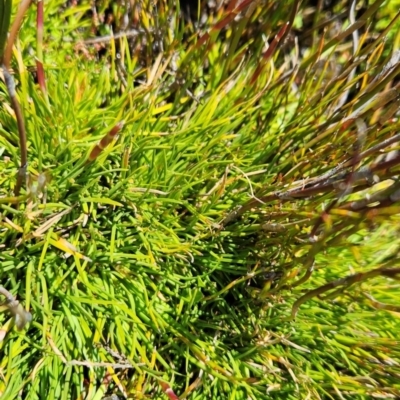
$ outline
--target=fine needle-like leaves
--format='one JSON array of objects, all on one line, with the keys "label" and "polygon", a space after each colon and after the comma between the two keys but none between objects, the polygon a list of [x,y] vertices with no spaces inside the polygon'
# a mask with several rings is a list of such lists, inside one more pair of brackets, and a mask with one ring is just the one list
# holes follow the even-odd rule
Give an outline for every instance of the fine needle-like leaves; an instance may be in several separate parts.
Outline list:
[{"label": "fine needle-like leaves", "polygon": [[0,290],[6,301],[0,305],[0,399],[26,399],[192,399],[343,399],[400,398],[399,291],[400,236],[399,227],[400,176],[398,14],[399,2],[316,1],[259,1],[191,2],[59,1],[32,4],[0,1],[1,11],[8,8],[13,28],[1,12],[0,46],[7,47],[0,87]]}]

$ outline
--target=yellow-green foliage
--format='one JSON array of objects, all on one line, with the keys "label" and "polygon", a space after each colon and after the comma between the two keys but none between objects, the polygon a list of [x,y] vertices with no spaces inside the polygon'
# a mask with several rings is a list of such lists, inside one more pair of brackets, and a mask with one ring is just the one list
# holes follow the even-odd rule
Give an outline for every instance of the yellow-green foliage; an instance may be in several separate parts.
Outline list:
[{"label": "yellow-green foliage", "polygon": [[[29,8],[13,51],[12,70],[25,119],[28,141],[28,179],[19,196],[13,195],[20,161],[18,126],[4,83],[0,83],[0,281],[32,314],[33,320],[22,333],[15,330],[6,306],[0,316],[0,399],[102,399],[105,395],[134,399],[174,399],[173,393],[183,399],[359,399],[400,397],[398,280],[399,256],[399,156],[397,19],[390,2],[379,1],[356,4],[354,23],[346,0],[324,8],[325,2],[228,1],[219,9],[206,5],[194,14],[180,12],[175,0],[158,2],[60,1],[44,2],[44,40],[37,39],[36,7]],[[38,84],[37,52],[41,52],[46,86]],[[292,305],[299,305],[295,321]]]}]

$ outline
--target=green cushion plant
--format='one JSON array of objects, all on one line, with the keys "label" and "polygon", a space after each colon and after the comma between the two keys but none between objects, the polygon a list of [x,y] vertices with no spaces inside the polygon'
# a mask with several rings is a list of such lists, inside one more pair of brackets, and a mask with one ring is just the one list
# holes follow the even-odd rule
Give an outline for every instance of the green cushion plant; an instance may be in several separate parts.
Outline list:
[{"label": "green cushion plant", "polygon": [[15,7],[14,25],[9,29],[11,1],[0,0],[0,47],[5,83],[0,85],[0,292],[7,297],[0,318],[0,395],[2,399],[100,399],[104,398],[205,399],[396,398],[400,396],[399,295],[399,140],[398,103],[399,89],[398,16],[381,0],[365,5],[354,2],[284,2],[228,1],[223,4],[203,3],[188,12],[172,1],[131,3],[118,1],[22,3]]}]

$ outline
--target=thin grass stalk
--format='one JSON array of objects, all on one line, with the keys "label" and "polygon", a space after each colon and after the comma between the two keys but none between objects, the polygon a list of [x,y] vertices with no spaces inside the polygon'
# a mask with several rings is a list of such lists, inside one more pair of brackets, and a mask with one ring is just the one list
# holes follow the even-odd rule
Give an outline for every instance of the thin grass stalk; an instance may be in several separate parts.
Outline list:
[{"label": "thin grass stalk", "polygon": [[339,286],[342,288],[335,290],[335,296],[344,291],[343,290],[356,283],[364,282],[365,281],[379,276],[383,276],[398,280],[399,279],[398,275],[400,274],[400,268],[388,268],[385,264],[385,266],[366,272],[362,272],[344,277],[328,283],[316,289],[309,291],[298,299],[293,305],[291,315],[291,319],[295,319],[298,311],[302,304],[311,299],[317,296],[319,297],[323,294],[330,290],[335,289]]},{"label": "thin grass stalk", "polygon": [[0,64],[4,63],[3,62],[3,58],[4,50],[7,40],[7,36],[9,28],[10,23],[11,15],[12,0],[1,0],[0,3],[0,59]]},{"label": "thin grass stalk", "polygon": [[43,41],[44,19],[44,0],[38,0],[37,5],[37,55],[36,59],[37,73],[37,79],[42,92],[47,98],[47,91],[46,87],[45,74],[43,64]]},{"label": "thin grass stalk", "polygon": [[262,61],[258,66],[250,80],[250,85],[253,85],[257,80],[259,76],[263,70],[266,63],[273,55],[278,45],[281,40],[289,30],[290,28],[290,22],[288,21],[283,25],[275,36],[265,53],[262,57]]},{"label": "thin grass stalk", "polygon": [[[356,172],[352,171],[337,174],[345,168],[352,167],[354,163],[353,157],[340,164],[335,168],[323,174],[319,177],[313,178],[294,188],[283,191],[277,191],[264,196],[260,196],[256,199],[252,199],[242,206],[228,214],[226,218],[221,222],[223,226],[232,222],[249,210],[253,208],[258,208],[262,207],[263,203],[268,203],[275,200],[288,201],[298,198],[303,198],[318,194],[330,192],[341,182],[347,182],[351,179],[354,185],[352,189],[354,191],[364,187],[367,180],[371,177],[373,173],[391,168],[400,164],[400,155],[396,155],[388,160],[382,160],[373,163]],[[371,149],[359,154],[357,158],[358,161],[371,154],[397,141],[391,138],[373,147],[373,152]]]},{"label": "thin grass stalk", "polygon": [[[369,17],[377,11],[384,1],[385,0],[378,0],[372,4],[356,22],[348,27],[345,31],[341,33],[324,45],[323,52],[328,50],[338,44],[345,38],[350,35],[355,31],[359,29],[367,23]],[[302,68],[304,68],[315,62],[318,56],[317,54],[313,54],[302,63]]]},{"label": "thin grass stalk", "polygon": [[233,25],[233,29],[234,33],[231,39],[226,61],[224,67],[221,79],[223,82],[227,77],[230,67],[234,58],[234,54],[236,50],[241,36],[246,26],[249,21],[254,10],[256,6],[256,3],[251,3],[246,11],[245,15],[241,18],[239,22]]},{"label": "thin grass stalk", "polygon": [[11,28],[4,54],[3,61],[3,71],[5,78],[7,88],[14,111],[16,116],[19,136],[21,161],[16,184],[14,191],[15,196],[18,197],[21,189],[26,179],[26,175],[28,159],[27,152],[27,141],[26,132],[23,114],[16,95],[14,80],[10,72],[12,49],[22,22],[23,18],[31,3],[31,0],[22,0]]},{"label": "thin grass stalk", "polygon": [[15,87],[15,83],[13,78],[5,64],[3,64],[3,72],[7,89],[9,94],[12,107],[15,113],[18,128],[20,148],[20,158],[21,156],[20,167],[18,173],[16,185],[14,191],[15,197],[19,197],[20,191],[26,178],[28,163],[27,144],[27,140],[24,120],[21,108],[17,98]]},{"label": "thin grass stalk", "polygon": [[10,70],[12,53],[13,46],[14,44],[20,28],[22,24],[23,19],[26,12],[29,8],[32,0],[22,0],[16,14],[15,18],[11,27],[6,47],[4,54],[3,63],[9,71]]},{"label": "thin grass stalk", "polygon": [[224,18],[217,22],[209,31],[202,35],[196,43],[194,48],[198,48],[200,47],[207,42],[208,42],[212,34],[216,34],[220,32],[223,28],[233,21],[236,17],[238,15],[255,0],[245,0],[239,4],[236,4],[236,0],[232,0],[227,8],[225,13]]}]

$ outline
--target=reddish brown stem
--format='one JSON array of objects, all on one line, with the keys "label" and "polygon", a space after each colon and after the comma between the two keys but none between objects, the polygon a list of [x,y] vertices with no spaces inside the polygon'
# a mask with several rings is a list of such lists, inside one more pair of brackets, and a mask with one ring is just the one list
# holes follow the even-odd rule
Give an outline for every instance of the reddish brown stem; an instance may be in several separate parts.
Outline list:
[{"label": "reddish brown stem", "polygon": [[[282,202],[309,197],[315,195],[338,190],[339,184],[346,182],[352,173],[353,192],[360,190],[368,186],[368,181],[374,172],[387,170],[400,164],[400,154],[397,154],[396,156],[388,160],[376,162],[365,168],[353,173],[352,171],[348,172],[344,171],[336,175],[343,167],[347,162],[339,165],[332,170],[319,177],[305,181],[304,185],[298,186],[292,189],[285,191],[277,191],[263,196],[259,196],[255,199],[252,199],[239,208],[231,212],[222,222],[222,226],[226,226],[229,223],[235,220],[249,210],[253,208],[259,208],[261,203],[267,203],[278,200]],[[350,166],[353,161],[354,160],[350,160]],[[360,158],[364,154],[360,153]]]},{"label": "reddish brown stem", "polygon": [[123,122],[121,121],[112,128],[110,132],[105,135],[100,141],[92,150],[89,156],[88,161],[94,161],[100,154],[115,138],[119,132],[123,125]]},{"label": "reddish brown stem", "polygon": [[312,290],[308,292],[304,295],[299,298],[293,305],[292,309],[291,318],[294,319],[301,305],[307,301],[317,296],[321,296],[323,293],[341,286],[342,290],[356,283],[361,282],[379,276],[385,276],[389,277],[393,279],[397,279],[397,277],[400,273],[400,268],[388,268],[385,266],[367,272],[363,272],[348,276],[328,283],[316,289]]},{"label": "reddish brown stem", "polygon": [[10,67],[12,54],[12,49],[22,22],[24,16],[30,5],[32,0],[22,0],[18,9],[13,23],[11,27],[7,44],[4,54],[3,63],[9,71]]},{"label": "reddish brown stem", "polygon": [[289,29],[289,22],[288,22],[284,25],[283,25],[277,34],[272,41],[266,52],[264,54],[262,58],[262,60],[259,64],[250,81],[251,84],[254,84],[263,70],[266,63],[272,56],[276,50],[277,46],[281,39],[286,33]]}]

